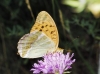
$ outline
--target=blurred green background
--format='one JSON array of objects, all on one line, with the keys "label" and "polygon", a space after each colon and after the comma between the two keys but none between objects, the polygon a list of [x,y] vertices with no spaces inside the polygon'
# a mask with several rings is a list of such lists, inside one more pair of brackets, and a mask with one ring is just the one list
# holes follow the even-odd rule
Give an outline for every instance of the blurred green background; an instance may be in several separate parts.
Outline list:
[{"label": "blurred green background", "polygon": [[[32,64],[38,60],[38,58],[36,59],[24,59],[17,55],[17,43],[21,37],[25,34],[30,32],[30,30],[34,23],[37,15],[39,12],[44,10],[48,12],[53,18],[57,26],[59,34],[60,39],[59,43],[59,47],[63,48],[66,51],[74,52],[75,54],[74,59],[75,57],[76,61],[72,66],[71,73],[69,74],[97,74],[98,72],[98,64],[99,56],[98,58],[100,47],[100,9],[98,8],[100,5],[99,0],[95,1],[91,0],[0,0],[0,74],[32,74],[32,72],[30,72],[31,67],[32,69]],[[97,5],[97,9],[96,7],[92,5]],[[29,7],[30,5],[31,9],[30,11]]]}]

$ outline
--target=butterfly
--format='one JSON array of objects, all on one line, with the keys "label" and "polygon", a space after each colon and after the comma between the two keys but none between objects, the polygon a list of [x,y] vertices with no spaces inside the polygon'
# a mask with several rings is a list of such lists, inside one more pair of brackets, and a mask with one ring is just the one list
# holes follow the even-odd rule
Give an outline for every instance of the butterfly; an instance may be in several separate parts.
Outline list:
[{"label": "butterfly", "polygon": [[17,45],[19,55],[23,58],[36,58],[44,56],[45,54],[57,52],[63,52],[63,49],[62,49],[58,47],[59,39],[58,31],[55,23],[51,16],[45,11],[41,11],[38,15],[36,19],[35,23],[30,31],[30,33],[26,34],[22,37],[21,38],[18,43],[18,47]]}]

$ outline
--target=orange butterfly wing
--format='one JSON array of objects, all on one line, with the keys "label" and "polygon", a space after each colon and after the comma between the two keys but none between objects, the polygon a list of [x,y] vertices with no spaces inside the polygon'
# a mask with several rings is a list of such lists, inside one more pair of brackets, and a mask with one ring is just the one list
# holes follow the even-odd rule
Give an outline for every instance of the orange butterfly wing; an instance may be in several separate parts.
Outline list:
[{"label": "orange butterfly wing", "polygon": [[58,47],[59,39],[58,31],[56,26],[55,23],[50,15],[45,11],[41,11],[38,15],[35,23],[32,28],[30,32],[34,32],[32,31],[37,30],[44,32],[47,36],[53,40],[56,45],[56,49]]}]

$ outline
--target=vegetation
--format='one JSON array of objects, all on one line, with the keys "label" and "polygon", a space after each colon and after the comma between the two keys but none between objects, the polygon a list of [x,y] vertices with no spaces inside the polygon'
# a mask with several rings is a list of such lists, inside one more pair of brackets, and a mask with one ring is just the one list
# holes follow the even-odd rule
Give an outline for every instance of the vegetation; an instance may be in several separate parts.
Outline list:
[{"label": "vegetation", "polygon": [[[76,61],[73,65],[71,70],[71,74],[96,74],[98,69],[98,58],[100,46],[100,23],[100,18],[95,18],[92,14],[91,12],[87,12],[83,11],[79,13],[74,13],[71,8],[70,6],[66,6],[62,4],[60,0],[31,0],[30,1],[30,4],[26,2],[30,0],[28,0],[0,0],[0,41],[1,41],[0,46],[0,73],[3,74],[31,74],[30,69],[32,68],[32,64],[38,60],[40,59],[36,58],[38,59],[24,59],[17,55],[17,43],[21,37],[25,34],[30,32],[30,30],[34,23],[36,17],[39,12],[44,10],[48,12],[53,18],[58,28],[59,35],[60,39],[59,43],[59,47],[60,47],[66,50],[65,51],[64,53],[68,53],[66,51],[74,52],[75,54]],[[30,6],[32,10],[31,11],[28,7],[28,5]]]}]

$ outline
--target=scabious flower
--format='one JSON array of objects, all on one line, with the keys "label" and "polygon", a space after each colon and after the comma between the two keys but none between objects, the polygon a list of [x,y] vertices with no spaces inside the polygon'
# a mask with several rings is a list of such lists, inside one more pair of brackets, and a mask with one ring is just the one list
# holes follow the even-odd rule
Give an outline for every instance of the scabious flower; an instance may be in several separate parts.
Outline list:
[{"label": "scabious flower", "polygon": [[58,52],[54,53],[46,54],[43,58],[45,59],[43,60],[38,61],[38,65],[37,63],[34,63],[33,68],[30,70],[33,71],[33,74],[36,73],[34,74],[38,73],[42,73],[40,72],[44,73],[48,73],[59,74],[63,74],[65,70],[67,70],[71,68],[71,66],[75,61],[75,59],[71,60],[74,55],[74,53],[72,53],[71,57],[69,51],[65,56],[63,53]]}]

